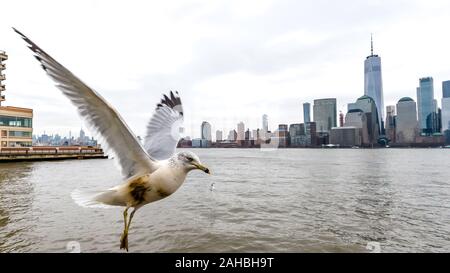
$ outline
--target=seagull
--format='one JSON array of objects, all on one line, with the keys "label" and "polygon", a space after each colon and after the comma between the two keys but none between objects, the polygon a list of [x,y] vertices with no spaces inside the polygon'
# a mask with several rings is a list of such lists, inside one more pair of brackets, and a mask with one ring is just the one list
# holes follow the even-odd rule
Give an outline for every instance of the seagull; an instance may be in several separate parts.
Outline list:
[{"label": "seagull", "polygon": [[[116,110],[102,97],[18,30],[13,28],[25,41],[47,74],[55,81],[56,85],[69,100],[76,106],[78,113],[92,132],[97,135],[106,153],[113,158],[121,171],[124,181],[120,185],[94,194],[75,191],[71,197],[79,204],[87,207],[106,206],[118,206],[125,207],[123,213],[124,229],[120,239],[120,249],[125,249],[128,253],[128,234],[133,216],[137,210],[147,204],[166,198],[175,192],[184,182],[188,173],[193,170],[200,170],[210,175],[210,170],[202,164],[198,156],[189,151],[175,153],[183,120],[183,108],[178,92],[170,92],[170,96],[164,95],[161,102],[157,104],[155,112],[148,123],[143,147]],[[127,211],[131,208],[133,209],[129,216]]]}]

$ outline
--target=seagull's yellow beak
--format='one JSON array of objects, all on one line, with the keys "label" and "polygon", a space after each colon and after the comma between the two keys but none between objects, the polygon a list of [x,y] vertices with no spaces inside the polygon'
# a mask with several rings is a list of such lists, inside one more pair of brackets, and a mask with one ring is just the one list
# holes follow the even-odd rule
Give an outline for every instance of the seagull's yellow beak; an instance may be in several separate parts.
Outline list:
[{"label": "seagull's yellow beak", "polygon": [[208,168],[205,166],[201,164],[194,162],[191,163],[198,169],[208,174],[211,174],[209,168]]}]

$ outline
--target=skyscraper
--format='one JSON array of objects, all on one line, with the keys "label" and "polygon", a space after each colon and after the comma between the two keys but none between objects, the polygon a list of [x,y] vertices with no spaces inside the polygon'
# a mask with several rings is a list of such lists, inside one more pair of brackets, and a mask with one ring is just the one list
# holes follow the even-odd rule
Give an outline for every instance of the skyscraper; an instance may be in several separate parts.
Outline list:
[{"label": "skyscraper", "polygon": [[232,142],[236,141],[237,137],[237,135],[236,130],[230,130],[229,134],[228,135],[228,141]]},{"label": "skyscraper", "polygon": [[373,55],[373,41],[371,36],[371,55],[367,57],[364,63],[364,94],[372,98],[376,104],[378,115],[379,124],[381,133],[384,133],[384,102],[382,81],[381,62],[381,58],[377,55]]},{"label": "skyscraper", "polygon": [[245,126],[243,122],[241,122],[237,124],[237,140],[240,141],[244,141],[245,139]]},{"label": "skyscraper", "polygon": [[80,140],[84,140],[85,136],[86,136],[84,130],[82,129],[80,129],[80,133],[79,136]]},{"label": "skyscraper", "polygon": [[316,122],[316,128],[317,132],[321,132],[322,133],[326,132],[330,132],[331,128],[337,126],[337,103],[335,98],[330,98],[326,99],[320,99],[314,100],[313,113],[314,122]]},{"label": "skyscraper", "polygon": [[290,141],[291,147],[300,147],[302,143],[302,139],[304,139],[306,135],[305,134],[305,127],[303,123],[299,124],[291,124],[289,127],[289,131]]},{"label": "skyscraper", "polygon": [[434,119],[436,118],[436,103],[434,99],[434,91],[433,78],[431,77],[420,78],[420,85],[417,89],[417,102],[418,114],[419,130],[423,133],[430,134],[435,131],[435,123]]},{"label": "skyscraper", "polygon": [[450,79],[449,81],[445,81],[442,83],[443,97],[444,98],[450,98]]},{"label": "skyscraper", "polygon": [[269,131],[268,126],[268,117],[265,113],[262,117],[262,128],[264,133],[268,132]]},{"label": "skyscraper", "polygon": [[[363,112],[364,116],[363,121],[363,128],[362,126],[363,137],[362,139],[363,145],[372,145],[377,143],[381,133],[380,130],[380,124],[378,112],[375,101],[370,97],[365,95],[361,97],[354,103],[348,103],[348,113],[352,113],[353,116],[356,116],[356,111],[354,110],[359,110]],[[367,135],[365,134],[367,131]]]},{"label": "skyscraper", "polygon": [[396,130],[396,142],[398,143],[409,144],[415,142],[415,138],[417,133],[417,124],[418,126],[417,117],[416,102],[412,99],[408,97],[403,97],[405,98],[400,99],[397,105]]},{"label": "skyscraper", "polygon": [[289,136],[288,125],[286,124],[280,124],[279,123],[277,132],[278,142],[279,140],[278,145],[280,147],[288,147],[289,145]]},{"label": "skyscraper", "polygon": [[344,125],[344,113],[343,115],[342,110],[339,115],[339,127],[343,127]]},{"label": "skyscraper", "polygon": [[217,130],[216,133],[216,142],[222,142],[223,138],[223,134],[221,130]]},{"label": "skyscraper", "polygon": [[389,140],[395,142],[395,123],[396,109],[395,105],[391,105],[386,107],[386,121],[385,123],[386,135]]},{"label": "skyscraper", "polygon": [[450,130],[450,81],[444,81],[442,84],[443,94],[442,103],[441,118],[442,128],[442,132],[445,134],[447,130]]},{"label": "skyscraper", "polygon": [[204,121],[201,126],[201,139],[208,140],[206,141],[211,141],[212,139],[211,126],[208,122]]},{"label": "skyscraper", "polygon": [[310,114],[310,103],[303,103],[303,108],[304,122],[305,124],[311,121]]}]

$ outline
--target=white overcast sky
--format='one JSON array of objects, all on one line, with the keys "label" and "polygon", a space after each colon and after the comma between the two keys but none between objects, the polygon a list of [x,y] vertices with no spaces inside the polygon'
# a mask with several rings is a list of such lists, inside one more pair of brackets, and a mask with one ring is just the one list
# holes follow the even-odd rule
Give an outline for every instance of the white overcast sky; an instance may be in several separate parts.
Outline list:
[{"label": "white overcast sky", "polygon": [[363,94],[363,61],[370,52],[370,33],[374,33],[375,51],[382,59],[385,105],[395,104],[402,96],[411,96],[416,100],[416,88],[419,77],[432,76],[435,81],[435,95],[439,102],[442,96],[441,81],[450,79],[450,1],[389,0],[365,1],[358,0],[336,1],[332,0],[296,1],[275,0],[143,1],[38,1],[2,0],[0,6],[0,48],[9,54],[6,73],[7,105],[34,108],[34,133],[53,133],[78,135],[82,123],[74,108],[45,74],[22,41],[12,30],[12,26],[16,27],[101,94],[118,110],[137,135],[144,135],[146,124],[162,94],[172,90],[179,90],[184,104],[186,133],[199,138],[201,121],[205,120],[211,122],[213,130],[225,130],[224,136],[241,121],[252,128],[261,127],[261,115],[268,114],[270,130],[279,123],[295,123],[303,121],[301,104],[317,98],[337,97],[339,110],[346,111],[346,104],[355,100]]}]

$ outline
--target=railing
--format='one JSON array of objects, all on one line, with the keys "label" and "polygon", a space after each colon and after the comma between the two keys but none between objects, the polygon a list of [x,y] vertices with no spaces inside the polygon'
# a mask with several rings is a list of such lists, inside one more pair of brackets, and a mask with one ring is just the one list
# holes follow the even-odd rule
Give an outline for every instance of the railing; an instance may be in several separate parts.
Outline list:
[{"label": "railing", "polygon": [[81,155],[90,154],[103,154],[103,150],[100,148],[92,147],[88,147],[82,146],[84,147],[28,147],[3,147],[0,151],[0,155],[68,155],[83,154]]}]

